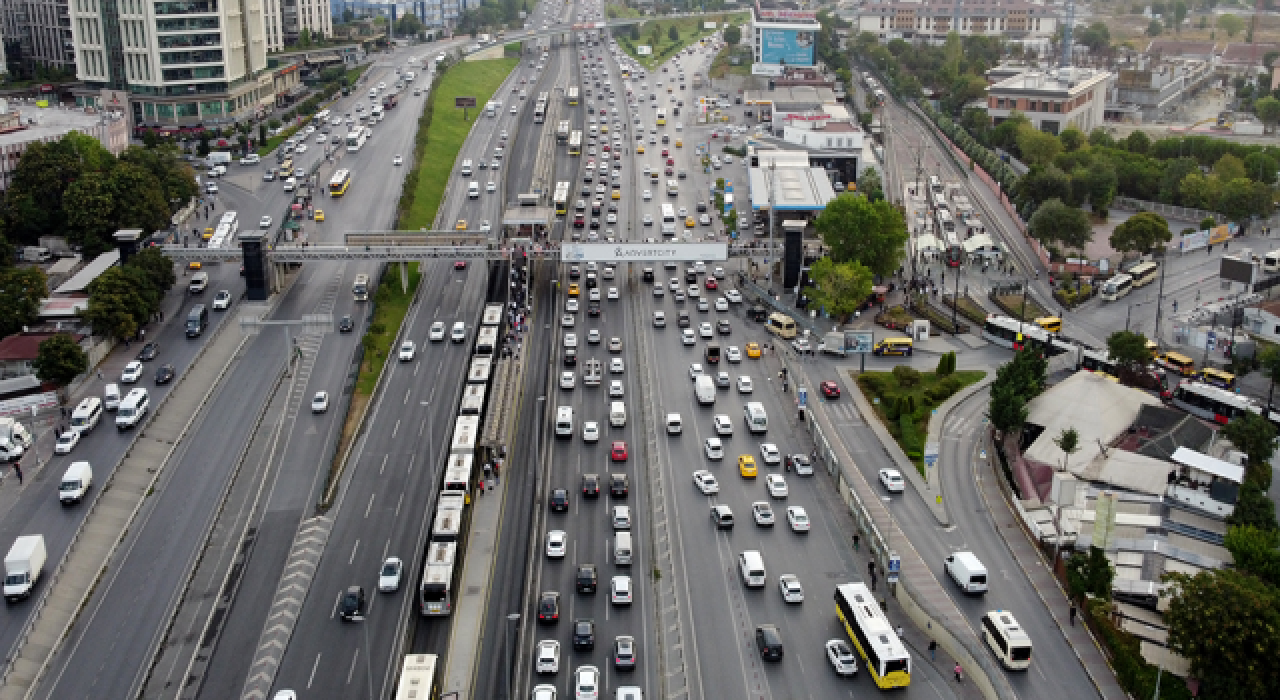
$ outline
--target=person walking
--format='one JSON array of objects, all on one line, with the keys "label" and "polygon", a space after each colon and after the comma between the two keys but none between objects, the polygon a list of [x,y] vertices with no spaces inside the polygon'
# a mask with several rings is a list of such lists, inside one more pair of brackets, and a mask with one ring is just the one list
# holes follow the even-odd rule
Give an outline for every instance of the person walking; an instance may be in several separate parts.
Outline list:
[{"label": "person walking", "polygon": [[957,662],[954,668],[954,672],[957,683],[962,683],[962,675],[963,671],[961,666],[959,662]]},{"label": "person walking", "polygon": [[852,538],[853,546],[855,551],[859,551],[860,537],[858,534],[854,534]]},{"label": "person walking", "polygon": [[900,641],[904,638],[904,628],[899,624],[896,629],[896,633]]},{"label": "person walking", "polygon": [[936,661],[936,656],[937,644],[936,640],[931,640],[928,646],[928,650],[931,656],[931,660]]},{"label": "person walking", "polygon": [[1070,624],[1074,627],[1077,614],[1077,608],[1072,600],[1070,604],[1069,613]]},{"label": "person walking", "polygon": [[15,461],[13,465],[13,470],[19,481],[19,484],[22,485],[23,481],[23,474],[21,468],[20,462]]}]

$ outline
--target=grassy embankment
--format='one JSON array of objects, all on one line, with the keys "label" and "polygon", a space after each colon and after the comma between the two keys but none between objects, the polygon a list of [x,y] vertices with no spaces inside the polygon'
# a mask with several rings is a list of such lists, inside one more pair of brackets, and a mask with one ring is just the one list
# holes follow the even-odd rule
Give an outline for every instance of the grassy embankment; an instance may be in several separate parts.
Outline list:
[{"label": "grassy embankment", "polygon": [[[746,13],[727,13],[722,15],[713,15],[669,19],[658,17],[648,20],[639,26],[639,40],[633,40],[630,33],[625,29],[618,28],[615,32],[618,43],[627,53],[647,68],[651,70],[688,45],[696,43],[702,38],[711,34],[716,30],[703,28],[703,22],[716,21],[718,25],[727,22],[741,24],[747,20]],[[636,49],[638,45],[652,45],[652,54],[643,56],[637,54]],[[678,39],[672,41],[668,32],[673,25],[677,29]],[[654,27],[658,28],[655,41]]]},{"label": "grassy embankment", "polygon": [[934,410],[961,389],[981,380],[987,372],[976,370],[958,370],[944,376],[934,372],[919,372],[906,365],[900,365],[891,372],[876,372],[850,373],[868,399],[872,402],[878,416],[923,477],[927,477],[924,467],[923,458],[928,422]]}]

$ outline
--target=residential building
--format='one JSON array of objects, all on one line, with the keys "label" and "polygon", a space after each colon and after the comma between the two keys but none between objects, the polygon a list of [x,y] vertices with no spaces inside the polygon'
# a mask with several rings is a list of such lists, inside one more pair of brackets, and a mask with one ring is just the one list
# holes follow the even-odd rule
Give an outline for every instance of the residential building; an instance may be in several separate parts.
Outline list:
[{"label": "residential building", "polygon": [[70,0],[78,75],[86,87],[76,97],[83,104],[102,104],[112,92],[126,95],[134,127],[170,128],[220,125],[250,118],[274,106],[273,77],[267,69],[267,45],[264,20],[264,0],[194,0],[158,2],[143,0]]},{"label": "residential building", "polygon": [[312,37],[333,37],[332,13],[330,0],[261,0],[264,4],[264,27],[268,51],[273,52],[281,51],[298,42],[304,30]]},{"label": "residential building", "polygon": [[1267,54],[1280,51],[1280,45],[1272,43],[1261,43],[1253,44],[1242,42],[1235,42],[1227,44],[1218,58],[1218,65],[1225,69],[1233,76],[1252,76],[1265,72],[1266,68],[1263,62]]},{"label": "residential building", "polygon": [[1162,60],[1140,55],[1116,65],[1117,77],[1108,95],[1105,117],[1108,121],[1123,121],[1134,123],[1153,120],[1169,114],[1187,97],[1208,83],[1213,73],[1213,65],[1207,60],[1178,57]]},{"label": "residential building", "polygon": [[1011,40],[1048,39],[1056,35],[1059,10],[1045,3],[1026,0],[982,0],[956,3],[951,0],[866,0],[858,12],[857,26],[859,30],[876,34],[881,41],[900,39],[941,43],[952,30],[963,36],[1000,36]]},{"label": "residential building", "polygon": [[[35,375],[33,364],[38,355],[39,345],[46,340],[60,333],[56,331],[35,332],[19,333],[0,339],[0,379],[9,379]],[[86,335],[70,334],[73,340],[82,345],[82,349],[87,351],[89,347]]]},{"label": "residential building", "polygon": [[40,108],[30,103],[16,103],[0,100],[0,193],[5,191],[24,151],[33,143],[58,140],[71,131],[77,131],[96,138],[108,150],[117,156],[127,148],[129,141],[129,124],[123,115],[95,108],[68,108],[60,106]]},{"label": "residential building", "polygon": [[1106,71],[1074,67],[1044,71],[1036,70],[1028,71],[989,86],[987,90],[987,109],[993,124],[1000,124],[1015,110],[1024,113],[1036,128],[1055,135],[1071,125],[1086,133],[1103,124],[1107,92],[1113,75]]},{"label": "residential building", "polygon": [[1192,41],[1169,38],[1157,38],[1150,41],[1144,53],[1153,58],[1184,58],[1210,62],[1216,57],[1216,43],[1211,41]]},{"label": "residential building", "polygon": [[19,62],[23,71],[29,74],[38,66],[71,72],[75,70],[75,57],[68,8],[68,0],[5,0],[0,6],[0,35],[11,42],[9,59]]},{"label": "residential building", "polygon": [[795,3],[760,0],[753,9],[750,35],[753,51],[753,75],[781,75],[787,66],[812,67],[816,61],[816,37],[822,26],[816,21],[816,10],[801,10]]}]

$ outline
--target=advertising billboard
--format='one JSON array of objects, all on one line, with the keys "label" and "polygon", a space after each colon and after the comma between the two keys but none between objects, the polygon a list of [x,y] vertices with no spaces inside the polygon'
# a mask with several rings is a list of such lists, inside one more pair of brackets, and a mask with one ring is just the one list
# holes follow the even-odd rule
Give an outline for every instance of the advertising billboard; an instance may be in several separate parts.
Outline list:
[{"label": "advertising billboard", "polygon": [[761,29],[761,62],[768,64],[784,64],[794,66],[814,66],[815,34],[811,31],[784,29]]},{"label": "advertising billboard", "polygon": [[661,262],[670,261],[690,262],[697,261],[723,261],[728,259],[727,243],[664,243],[642,244],[614,243],[567,243],[562,246],[561,260],[565,262],[616,262],[639,261]]}]

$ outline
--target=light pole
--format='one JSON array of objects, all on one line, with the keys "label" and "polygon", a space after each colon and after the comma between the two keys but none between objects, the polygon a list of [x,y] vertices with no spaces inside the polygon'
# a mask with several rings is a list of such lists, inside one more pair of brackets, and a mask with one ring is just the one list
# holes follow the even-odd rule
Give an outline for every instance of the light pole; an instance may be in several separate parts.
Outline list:
[{"label": "light pole", "polygon": [[769,205],[769,251],[766,257],[767,267],[766,272],[769,283],[769,288],[771,294],[773,290],[773,278],[772,274],[773,266],[773,257],[775,250],[774,224],[775,214],[775,201],[774,192],[776,173],[776,159],[770,162],[769,169],[770,173],[768,185]]},{"label": "light pole", "polygon": [[[512,663],[511,656],[511,636],[509,630],[506,636],[508,642],[505,646],[506,656],[506,661],[505,665],[506,673],[506,698],[512,698],[511,675],[511,667]],[[520,618],[520,613],[510,613],[505,618],[510,622],[517,623]]]}]

